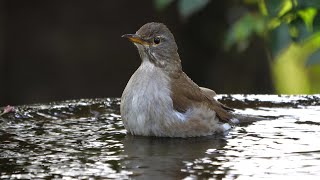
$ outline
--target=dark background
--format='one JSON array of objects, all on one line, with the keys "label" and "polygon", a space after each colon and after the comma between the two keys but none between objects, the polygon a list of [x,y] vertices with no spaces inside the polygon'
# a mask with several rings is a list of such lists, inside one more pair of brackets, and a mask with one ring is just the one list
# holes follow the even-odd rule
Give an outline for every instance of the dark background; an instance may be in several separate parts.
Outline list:
[{"label": "dark background", "polygon": [[164,22],[175,36],[179,49],[184,71],[199,85],[214,89],[218,93],[273,93],[273,88],[269,71],[269,65],[265,51],[264,43],[257,38],[253,41],[245,52],[239,53],[234,49],[226,51],[223,45],[226,32],[230,25],[234,21],[241,15],[237,0],[219,1],[212,1],[202,10],[187,19],[182,19],[178,14],[175,2],[163,11],[156,11],[153,1],[149,0],[132,1],[128,0],[109,1],[105,0],[61,0],[55,1],[33,0],[0,0],[0,106],[48,102],[69,99],[109,97],[120,97],[128,80],[140,63],[139,55],[135,47],[120,35],[135,32],[144,24],[153,21]]}]

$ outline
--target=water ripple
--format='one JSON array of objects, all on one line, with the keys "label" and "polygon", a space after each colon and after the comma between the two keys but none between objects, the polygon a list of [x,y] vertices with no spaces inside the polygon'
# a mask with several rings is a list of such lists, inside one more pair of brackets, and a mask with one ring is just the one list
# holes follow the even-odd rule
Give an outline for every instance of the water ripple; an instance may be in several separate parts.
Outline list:
[{"label": "water ripple", "polygon": [[85,99],[15,107],[17,112],[7,114],[0,118],[0,179],[131,179],[151,179],[155,177],[165,179],[236,179],[257,179],[302,178],[315,179],[319,176],[320,144],[316,142],[320,139],[320,95],[306,96],[250,95],[219,95],[218,99],[236,109],[236,113],[263,117],[264,120],[242,124],[234,128],[225,136],[214,136],[194,138],[163,138],[131,136],[127,135],[122,123],[119,110],[120,101],[116,98],[94,99]]}]

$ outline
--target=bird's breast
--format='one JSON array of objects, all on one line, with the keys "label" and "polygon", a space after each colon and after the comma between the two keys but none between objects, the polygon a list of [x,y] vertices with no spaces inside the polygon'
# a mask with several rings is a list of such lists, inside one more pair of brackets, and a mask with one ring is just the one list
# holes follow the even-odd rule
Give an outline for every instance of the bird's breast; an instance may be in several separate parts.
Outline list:
[{"label": "bird's breast", "polygon": [[170,85],[169,78],[160,68],[156,67],[151,63],[145,60],[130,79],[123,93],[121,100],[121,113],[125,127],[133,134],[148,135],[160,133],[163,129],[171,121],[177,120],[177,116],[173,112],[173,105],[170,93]]}]

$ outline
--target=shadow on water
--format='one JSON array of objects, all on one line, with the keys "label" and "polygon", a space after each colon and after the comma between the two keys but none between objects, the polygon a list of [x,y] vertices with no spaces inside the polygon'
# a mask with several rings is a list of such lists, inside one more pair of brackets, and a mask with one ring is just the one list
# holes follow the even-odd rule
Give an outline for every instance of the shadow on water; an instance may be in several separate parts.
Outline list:
[{"label": "shadow on water", "polygon": [[319,177],[320,144],[316,143],[320,138],[320,96],[239,95],[221,95],[217,97],[224,103],[236,109],[236,113],[262,117],[265,120],[242,124],[232,129],[227,136],[213,136],[193,138],[162,138],[133,136],[127,135],[121,121],[119,109],[119,99],[87,99],[16,107],[16,112],[3,115],[0,119],[0,179],[42,179],[59,178],[86,179],[90,178],[115,179],[172,179],[195,178],[236,179],[245,179],[295,177],[314,178]]},{"label": "shadow on water", "polygon": [[181,171],[182,167],[197,158],[205,155],[206,151],[211,148],[220,149],[224,147],[228,143],[224,138],[210,137],[186,138],[187,139],[175,138],[161,138],[135,137],[128,135],[123,142],[124,146],[124,153],[130,158],[122,162],[126,168],[133,172],[133,174],[139,177],[147,179],[155,178],[172,179],[180,179],[186,177],[186,171]]}]

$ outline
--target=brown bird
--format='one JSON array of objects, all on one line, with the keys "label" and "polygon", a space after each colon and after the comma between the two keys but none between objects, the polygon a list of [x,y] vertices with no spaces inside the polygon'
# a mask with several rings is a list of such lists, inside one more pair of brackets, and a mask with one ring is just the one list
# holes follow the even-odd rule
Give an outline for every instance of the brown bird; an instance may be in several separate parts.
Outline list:
[{"label": "brown bird", "polygon": [[122,118],[124,125],[128,132],[134,135],[169,137],[189,137],[210,135],[227,131],[232,127],[230,125],[236,120],[231,112],[231,108],[227,107],[214,99],[215,92],[209,89],[200,87],[191,80],[183,71],[181,65],[181,61],[178,52],[178,48],[173,35],[170,31],[164,24],[152,22],[144,25],[134,34],[126,34],[122,36],[128,39],[136,45],[142,60],[140,67],[135,72],[130,79],[122,95],[120,108]]}]

